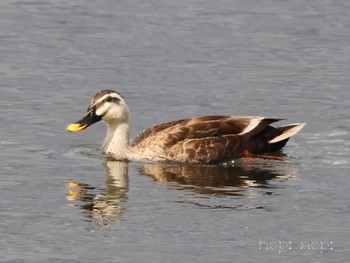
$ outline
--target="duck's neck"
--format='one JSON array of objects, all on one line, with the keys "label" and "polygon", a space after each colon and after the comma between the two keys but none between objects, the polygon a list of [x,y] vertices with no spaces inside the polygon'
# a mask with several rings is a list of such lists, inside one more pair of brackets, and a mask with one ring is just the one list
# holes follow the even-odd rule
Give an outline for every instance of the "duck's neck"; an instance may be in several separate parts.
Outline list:
[{"label": "duck's neck", "polygon": [[103,149],[106,154],[111,154],[114,158],[121,159],[127,159],[127,154],[130,146],[129,145],[129,124],[127,123],[107,123],[108,126],[107,135],[104,142]]}]

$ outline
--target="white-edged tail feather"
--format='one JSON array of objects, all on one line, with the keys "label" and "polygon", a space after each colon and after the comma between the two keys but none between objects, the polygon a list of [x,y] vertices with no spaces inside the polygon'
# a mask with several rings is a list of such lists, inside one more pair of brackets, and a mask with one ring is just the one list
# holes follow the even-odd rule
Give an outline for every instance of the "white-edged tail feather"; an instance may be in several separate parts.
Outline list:
[{"label": "white-edged tail feather", "polygon": [[283,133],[279,135],[272,139],[273,140],[268,141],[270,145],[271,144],[276,143],[282,141],[291,137],[301,130],[306,124],[307,123],[293,123],[295,124],[290,124],[276,128]]}]

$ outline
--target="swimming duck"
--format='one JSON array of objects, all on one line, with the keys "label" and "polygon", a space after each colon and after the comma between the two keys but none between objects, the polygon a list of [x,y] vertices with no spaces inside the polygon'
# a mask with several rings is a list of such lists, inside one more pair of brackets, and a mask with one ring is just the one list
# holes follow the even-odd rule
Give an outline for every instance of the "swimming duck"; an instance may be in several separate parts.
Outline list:
[{"label": "swimming duck", "polygon": [[256,154],[276,151],[282,148],[290,138],[303,128],[304,123],[296,123],[278,127],[274,127],[269,124],[286,119],[255,116],[204,116],[167,122],[146,129],[130,143],[129,138],[129,110],[124,98],[119,92],[112,90],[104,90],[97,93],[93,98],[84,116],[78,121],[67,126],[67,131],[74,132],[83,130],[93,124],[102,120],[107,123],[107,134],[103,146],[103,150],[106,155],[118,160],[127,160],[200,164],[214,164],[251,154]]}]

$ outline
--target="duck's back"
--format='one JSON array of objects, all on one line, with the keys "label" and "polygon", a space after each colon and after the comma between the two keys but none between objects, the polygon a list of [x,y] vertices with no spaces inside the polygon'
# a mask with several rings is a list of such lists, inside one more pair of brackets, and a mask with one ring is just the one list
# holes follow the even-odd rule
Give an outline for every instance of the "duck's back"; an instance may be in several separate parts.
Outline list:
[{"label": "duck's back", "polygon": [[275,128],[268,124],[284,119],[280,118],[270,118],[251,116],[204,116],[195,118],[179,120],[161,124],[150,128],[141,133],[132,143],[132,147],[147,159],[147,155],[150,160],[159,161],[169,161],[185,163],[193,163],[202,164],[215,163],[229,159],[240,157],[244,151],[248,151],[252,153],[272,150],[276,150],[283,147],[287,141],[289,137],[296,133],[296,131],[288,137],[286,136],[277,141],[273,145],[268,142],[279,136],[289,129]]}]

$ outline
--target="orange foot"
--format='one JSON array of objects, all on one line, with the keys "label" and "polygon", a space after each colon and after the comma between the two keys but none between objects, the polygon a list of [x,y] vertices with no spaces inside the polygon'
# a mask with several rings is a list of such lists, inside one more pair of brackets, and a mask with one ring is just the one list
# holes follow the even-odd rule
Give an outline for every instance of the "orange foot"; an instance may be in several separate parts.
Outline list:
[{"label": "orange foot", "polygon": [[255,154],[251,153],[247,150],[244,150],[241,155],[242,155],[242,157],[254,158],[258,158],[274,160],[284,160],[288,158],[285,156],[277,156],[271,155],[259,154]]}]

